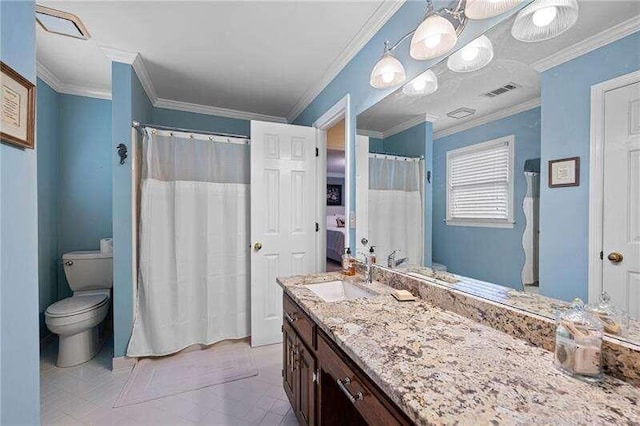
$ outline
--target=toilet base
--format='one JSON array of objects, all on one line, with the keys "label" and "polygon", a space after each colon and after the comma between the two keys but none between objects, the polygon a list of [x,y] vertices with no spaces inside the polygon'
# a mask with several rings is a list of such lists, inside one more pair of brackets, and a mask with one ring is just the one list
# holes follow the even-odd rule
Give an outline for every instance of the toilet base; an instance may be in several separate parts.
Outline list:
[{"label": "toilet base", "polygon": [[71,335],[59,335],[59,342],[58,355],[56,365],[58,367],[71,367],[88,361],[94,357],[99,351],[102,343],[100,337],[99,327],[97,326],[79,333]]}]

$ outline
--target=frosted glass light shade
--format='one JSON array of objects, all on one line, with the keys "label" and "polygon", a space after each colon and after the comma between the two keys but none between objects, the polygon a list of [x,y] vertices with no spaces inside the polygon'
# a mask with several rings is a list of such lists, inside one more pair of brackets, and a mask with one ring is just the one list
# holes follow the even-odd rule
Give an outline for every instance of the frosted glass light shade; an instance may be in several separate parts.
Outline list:
[{"label": "frosted glass light shade", "polygon": [[443,55],[452,49],[455,45],[457,41],[457,36],[456,31],[452,23],[448,20],[438,15],[431,15],[422,22],[416,30],[411,40],[410,53],[411,57],[418,60],[424,60],[434,58]]},{"label": "frosted glass light shade", "polygon": [[467,2],[463,13],[470,19],[476,19],[474,20],[484,19],[496,16],[518,5],[523,0],[467,0]]},{"label": "frosted glass light shade", "polygon": [[486,36],[482,35],[468,44],[458,51],[450,56],[447,61],[447,66],[452,72],[461,72],[459,73],[477,71],[490,63],[494,55],[491,41]]},{"label": "frosted glass light shade", "polygon": [[577,0],[536,0],[521,10],[517,16],[511,30],[512,36],[519,41],[528,42],[535,42],[547,40],[555,37],[561,34],[574,25],[578,18],[578,4]]},{"label": "frosted glass light shade", "polygon": [[436,76],[431,70],[427,70],[427,71],[421,74],[403,86],[402,90],[405,95],[410,96],[423,96],[428,95],[433,93],[437,90],[438,86],[438,81]]},{"label": "frosted glass light shade", "polygon": [[382,89],[391,87],[402,83],[405,81],[406,77],[404,68],[401,62],[393,56],[390,52],[386,52],[373,68],[370,78],[370,85],[375,88]]}]

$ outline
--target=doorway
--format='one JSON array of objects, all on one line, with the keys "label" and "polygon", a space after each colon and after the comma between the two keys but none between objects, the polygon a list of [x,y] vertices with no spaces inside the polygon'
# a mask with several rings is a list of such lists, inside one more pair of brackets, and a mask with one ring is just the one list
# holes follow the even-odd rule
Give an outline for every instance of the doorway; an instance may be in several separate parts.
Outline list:
[{"label": "doorway", "polygon": [[347,229],[346,224],[346,212],[344,200],[345,186],[345,123],[344,119],[327,129],[326,163],[326,237],[326,272],[340,271],[341,267],[341,257],[344,252]]},{"label": "doorway", "polygon": [[318,219],[317,258],[318,270],[329,272],[339,270],[342,255],[345,248],[350,247],[352,239],[350,234],[355,227],[355,221],[351,182],[352,165],[351,144],[350,98],[347,94],[312,125],[322,131],[318,141],[318,159],[317,178],[318,186],[317,215]]}]

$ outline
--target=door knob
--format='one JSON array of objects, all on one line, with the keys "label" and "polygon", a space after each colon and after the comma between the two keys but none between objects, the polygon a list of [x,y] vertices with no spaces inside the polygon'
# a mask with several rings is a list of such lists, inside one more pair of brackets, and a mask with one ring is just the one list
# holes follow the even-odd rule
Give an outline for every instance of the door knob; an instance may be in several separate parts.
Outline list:
[{"label": "door knob", "polygon": [[620,253],[616,252],[612,252],[607,256],[608,260],[612,262],[613,263],[620,263],[623,259],[623,255]]},{"label": "door knob", "polygon": [[262,244],[260,242],[256,242],[253,247],[255,251],[258,251],[262,249]]}]

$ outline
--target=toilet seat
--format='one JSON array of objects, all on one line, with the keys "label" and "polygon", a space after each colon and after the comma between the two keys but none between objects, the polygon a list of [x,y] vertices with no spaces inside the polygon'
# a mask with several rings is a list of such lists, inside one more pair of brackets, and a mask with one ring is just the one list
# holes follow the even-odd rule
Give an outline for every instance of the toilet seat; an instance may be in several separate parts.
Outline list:
[{"label": "toilet seat", "polygon": [[59,301],[49,306],[45,312],[45,315],[51,318],[58,318],[79,315],[94,310],[96,310],[108,303],[109,297],[105,294],[94,294],[92,295],[79,295],[70,297]]}]

